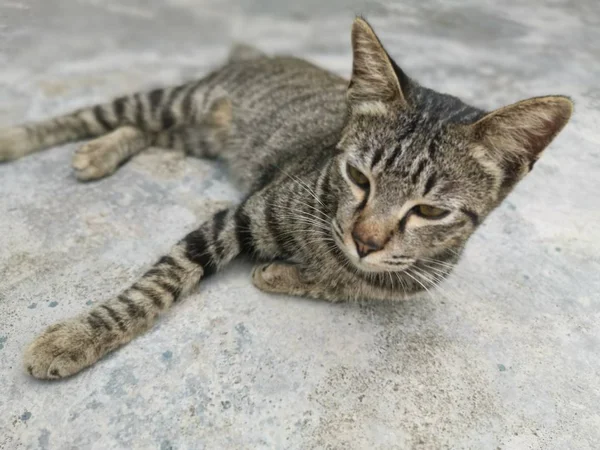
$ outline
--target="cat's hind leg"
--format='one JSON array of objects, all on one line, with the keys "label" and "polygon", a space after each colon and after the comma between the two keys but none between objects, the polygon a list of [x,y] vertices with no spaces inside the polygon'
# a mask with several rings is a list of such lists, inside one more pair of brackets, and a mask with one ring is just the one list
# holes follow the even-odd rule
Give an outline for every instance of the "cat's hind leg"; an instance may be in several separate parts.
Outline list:
[{"label": "cat's hind leg", "polygon": [[224,91],[219,90],[220,96],[209,102],[205,112],[198,115],[193,122],[181,126],[168,129],[157,134],[153,142],[154,146],[170,149],[180,150],[191,156],[210,159],[219,157],[229,142],[234,131],[233,122],[233,107],[230,99]]},{"label": "cat's hind leg", "polygon": [[175,127],[156,133],[147,132],[133,126],[123,126],[103,136],[85,144],[77,150],[73,157],[72,165],[75,171],[75,176],[82,181],[94,180],[111,174],[122,164],[130,158],[144,149],[152,145],[159,147],[183,151],[187,154],[199,157],[212,158],[217,157],[225,147],[230,135],[232,123],[232,106],[228,97],[224,96],[216,99],[209,105],[208,110],[193,122],[183,126]]},{"label": "cat's hind leg", "polygon": [[172,128],[198,124],[204,116],[210,99],[210,94],[220,92],[209,77],[179,86],[122,96],[106,103],[84,108],[56,117],[6,128],[0,128],[0,162],[13,160],[41,150],[65,143],[103,136],[127,126],[139,129],[154,137],[158,134]]},{"label": "cat's hind leg", "polygon": [[169,149],[181,150],[188,154],[200,157],[216,157],[225,146],[230,134],[232,121],[232,105],[228,97],[224,94],[210,102],[205,113],[192,112],[183,126],[176,126],[157,132],[146,131],[131,125],[122,126],[111,132],[101,137],[88,142],[78,149],[74,155],[72,163],[77,178],[82,181],[94,180],[111,174],[122,164],[130,158],[144,149],[152,145]]},{"label": "cat's hind leg", "polygon": [[149,100],[154,92],[160,92],[164,90],[156,90],[149,93],[131,95],[117,98],[110,102],[80,109],[60,116],[0,129],[0,162],[13,160],[54,146],[76,141],[102,136],[124,125],[133,125],[147,130],[148,126],[157,126],[154,111],[162,105],[153,105]]},{"label": "cat's hind leg", "polygon": [[82,181],[95,180],[111,174],[124,162],[150,145],[152,140],[150,134],[132,126],[123,126],[99,138],[93,140],[85,144],[78,149],[73,156],[72,163],[76,178]]}]

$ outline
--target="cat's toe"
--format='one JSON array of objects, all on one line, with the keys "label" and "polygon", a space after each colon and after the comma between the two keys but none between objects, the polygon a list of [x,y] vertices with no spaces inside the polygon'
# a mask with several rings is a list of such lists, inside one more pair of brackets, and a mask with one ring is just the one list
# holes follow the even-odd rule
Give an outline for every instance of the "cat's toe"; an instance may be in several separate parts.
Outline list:
[{"label": "cat's toe", "polygon": [[75,173],[76,178],[82,181],[86,181],[98,179],[107,176],[115,171],[119,163],[118,152],[110,142],[99,140],[89,142],[78,149],[73,156],[72,163]]},{"label": "cat's toe", "polygon": [[268,291],[272,290],[270,282],[272,280],[268,273],[269,267],[273,264],[261,264],[263,265],[258,265],[254,267],[252,274],[252,281],[254,285],[258,288],[262,290]]},{"label": "cat's toe", "polygon": [[92,337],[86,327],[76,320],[55,325],[50,327],[35,339],[29,346],[25,352],[23,362],[25,370],[35,378],[46,379],[53,379],[62,378],[74,374],[92,363],[95,359],[95,350]]}]

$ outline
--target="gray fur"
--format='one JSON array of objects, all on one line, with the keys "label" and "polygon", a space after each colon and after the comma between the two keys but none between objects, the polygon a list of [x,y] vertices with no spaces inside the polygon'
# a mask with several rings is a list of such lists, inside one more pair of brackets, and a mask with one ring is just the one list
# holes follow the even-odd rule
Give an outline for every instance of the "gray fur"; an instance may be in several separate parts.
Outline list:
[{"label": "gray fur", "polygon": [[[25,368],[36,378],[61,378],[75,373],[149,328],[160,314],[185,295],[204,277],[220,269],[240,254],[247,254],[258,262],[251,278],[262,290],[332,300],[397,299],[434,286],[451,271],[471,233],[529,170],[542,151],[569,120],[572,104],[567,98],[558,96],[527,100],[488,114],[451,97],[420,86],[401,71],[386,53],[370,26],[362,19],[355,20],[352,36],[354,59],[351,83],[304,61],[289,57],[270,57],[257,50],[237,46],[225,65],[202,79],[181,86],[123,97],[102,105],[86,108],[61,117],[0,131],[0,160],[10,160],[67,141],[95,138],[76,153],[73,160],[76,176],[82,180],[96,179],[112,173],[121,163],[150,145],[182,149],[194,156],[223,159],[247,196],[239,206],[222,211],[180,241],[130,288],[85,314],[47,329],[26,349]],[[422,203],[441,209],[439,219],[419,216]],[[350,179],[348,163],[369,180],[361,187]]]}]

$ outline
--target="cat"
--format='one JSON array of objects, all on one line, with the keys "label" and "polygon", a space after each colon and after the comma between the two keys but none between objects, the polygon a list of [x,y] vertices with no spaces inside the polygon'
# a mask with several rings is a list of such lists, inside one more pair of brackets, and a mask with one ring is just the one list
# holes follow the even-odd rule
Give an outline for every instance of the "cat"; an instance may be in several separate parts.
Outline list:
[{"label": "cat", "polygon": [[247,196],[239,205],[224,209],[183,238],[132,285],[117,296],[72,319],[50,326],[25,350],[24,367],[34,378],[53,379],[71,376],[150,328],[159,315],[196,288],[200,281],[244,253],[257,262],[252,274],[253,283],[263,291],[337,301],[372,299],[400,299],[435,285],[450,273],[471,234],[534,165],[539,156],[571,118],[573,104],[567,96],[550,96],[527,99],[488,113],[454,97],[425,88],[406,75],[385,50],[371,26],[360,16],[353,23],[351,37],[353,56],[351,82],[302,60],[290,57],[271,57],[251,47],[236,46],[225,64],[202,79],[175,87],[130,95],[51,119],[0,130],[0,160],[10,160],[54,145],[94,137],[74,154],[72,164],[78,180],[94,180],[111,174],[130,157],[150,146],[179,149],[197,157],[222,158]]}]

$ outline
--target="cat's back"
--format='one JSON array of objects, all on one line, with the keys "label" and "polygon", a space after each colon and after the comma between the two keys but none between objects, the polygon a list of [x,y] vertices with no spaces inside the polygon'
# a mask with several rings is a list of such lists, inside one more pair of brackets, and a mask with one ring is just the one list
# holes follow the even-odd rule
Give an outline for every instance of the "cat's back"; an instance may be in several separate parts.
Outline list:
[{"label": "cat's back", "polygon": [[214,82],[226,90],[237,107],[243,109],[247,115],[259,109],[264,113],[271,112],[270,108],[295,110],[295,106],[313,98],[319,98],[323,100],[343,102],[347,81],[343,78],[301,58],[289,56],[268,56],[261,53],[252,58],[236,59],[230,59],[228,63],[220,69],[215,78]]},{"label": "cat's back", "polygon": [[267,56],[262,53],[250,58],[232,59],[210,77],[214,88],[218,86],[226,91],[233,105],[233,117],[235,124],[234,154],[223,156],[227,159],[236,159],[231,163],[234,167],[244,165],[246,173],[254,173],[253,166],[264,167],[265,160],[287,161],[300,151],[305,157],[335,143],[343,125],[346,112],[346,98],[347,80],[308,61],[290,56]]}]

